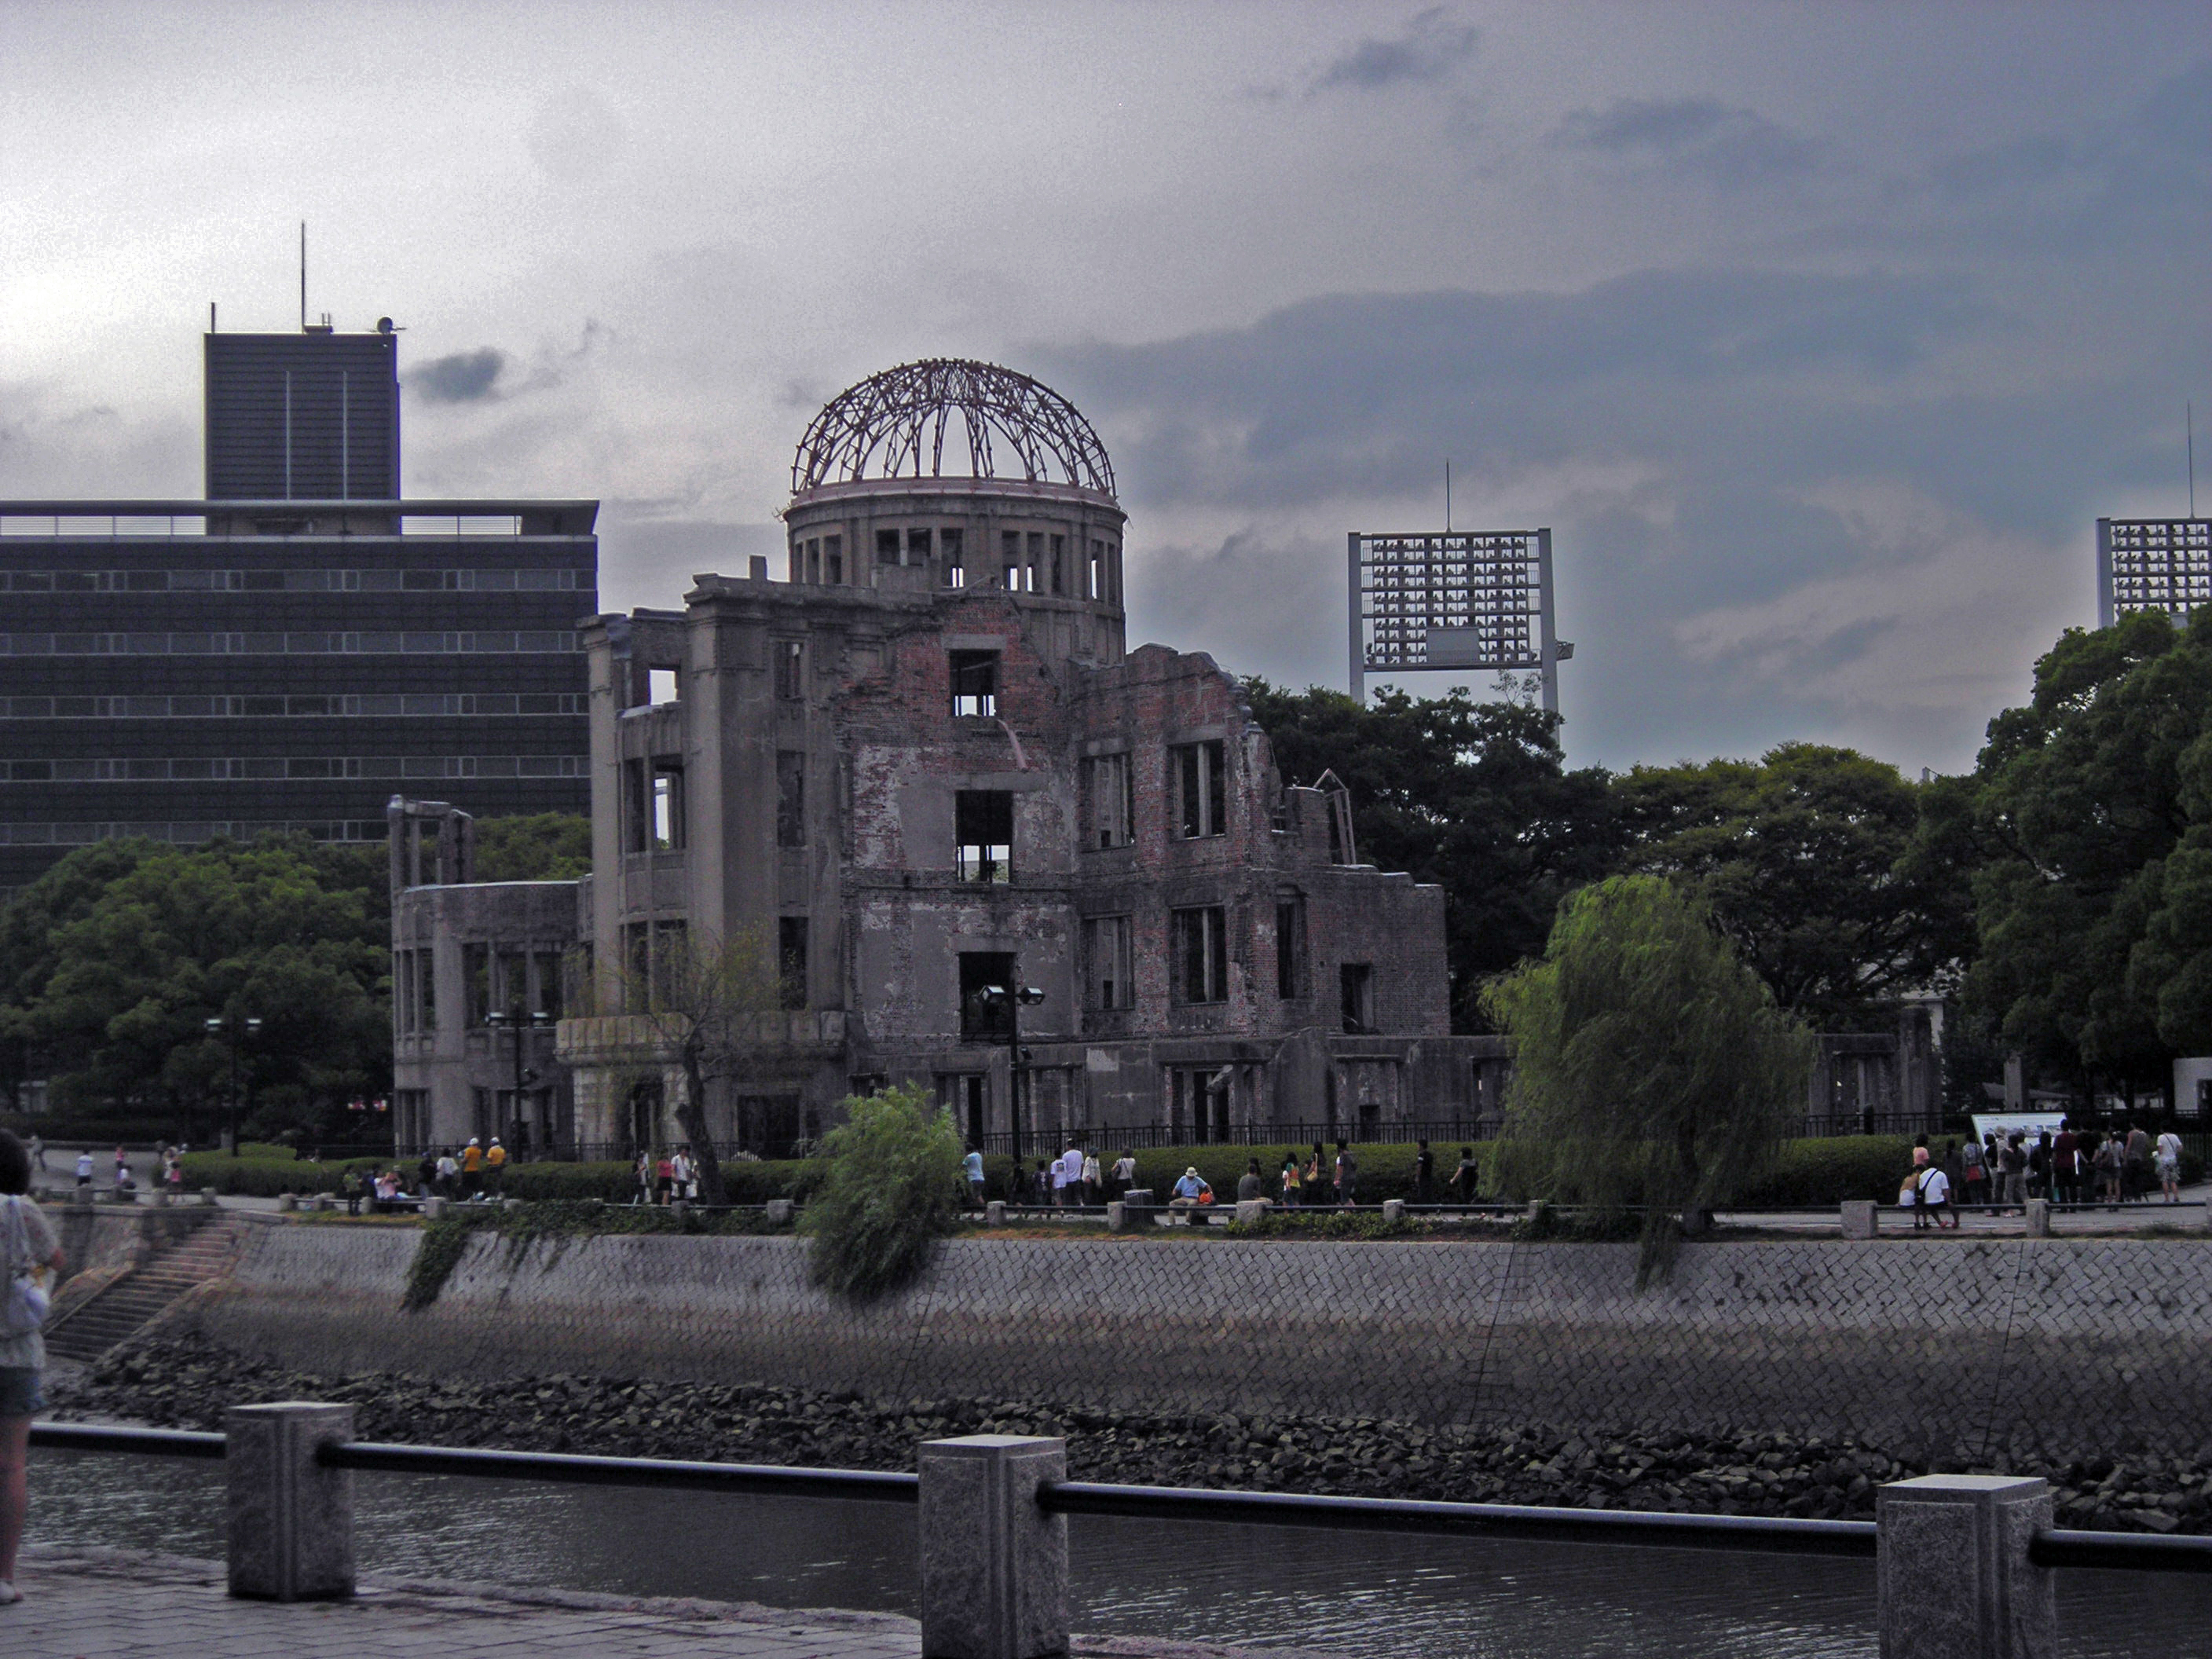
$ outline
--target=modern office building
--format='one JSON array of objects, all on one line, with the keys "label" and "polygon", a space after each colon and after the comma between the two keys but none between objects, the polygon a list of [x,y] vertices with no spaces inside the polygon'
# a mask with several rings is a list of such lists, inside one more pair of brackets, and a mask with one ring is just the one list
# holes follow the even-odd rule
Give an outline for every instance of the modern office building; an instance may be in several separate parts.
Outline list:
[{"label": "modern office building", "polygon": [[2145,610],[2163,611],[2178,622],[2185,623],[2195,609],[2212,603],[2212,519],[2125,520],[2100,518],[2097,521],[2097,569],[2100,627],[2111,627],[2122,614]]},{"label": "modern office building", "polygon": [[392,794],[465,790],[477,817],[588,808],[586,669],[577,621],[598,611],[595,501],[399,499],[398,405],[392,332],[207,337],[206,500],[0,501],[0,889],[20,887],[75,846],[131,835],[181,843],[295,829],[331,841],[382,841]]}]

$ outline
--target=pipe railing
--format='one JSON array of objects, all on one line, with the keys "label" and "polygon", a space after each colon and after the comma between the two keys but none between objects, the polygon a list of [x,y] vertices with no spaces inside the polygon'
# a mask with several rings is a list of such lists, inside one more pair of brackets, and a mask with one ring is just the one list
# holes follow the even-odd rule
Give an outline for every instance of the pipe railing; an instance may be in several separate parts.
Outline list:
[{"label": "pipe railing", "polygon": [[1954,1651],[2026,1656],[2055,1650],[2055,1569],[2212,1573],[2212,1536],[2107,1534],[2054,1528],[2052,1491],[2041,1478],[1933,1475],[1878,1486],[1875,1522],[1540,1507],[1121,1485],[1067,1480],[1063,1438],[986,1435],[921,1443],[917,1474],[658,1460],[356,1442],[350,1405],[293,1403],[230,1408],[223,1434],[116,1425],[33,1423],[30,1443],[49,1449],[224,1461],[229,1492],[228,1552],[231,1595],[287,1601],[349,1596],[354,1589],[353,1473],[438,1474],[663,1490],[866,1499],[919,1505],[924,1658],[1038,1659],[1068,1650],[1066,1516],[1077,1515],[1437,1535],[1874,1559],[1882,1652],[1919,1654],[1918,1635],[1939,1629]]}]

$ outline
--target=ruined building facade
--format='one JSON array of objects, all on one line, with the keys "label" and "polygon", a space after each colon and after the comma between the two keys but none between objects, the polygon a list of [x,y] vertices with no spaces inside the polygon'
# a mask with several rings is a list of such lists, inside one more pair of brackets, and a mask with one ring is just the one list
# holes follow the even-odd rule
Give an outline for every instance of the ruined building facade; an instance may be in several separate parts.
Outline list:
[{"label": "ruined building facade", "polygon": [[[981,365],[930,362],[864,381],[823,411],[795,466],[784,575],[701,576],[679,611],[642,611],[587,623],[594,875],[578,891],[581,975],[597,1001],[559,1023],[558,1054],[573,1083],[570,1133],[584,1146],[629,1146],[667,1135],[672,1092],[684,1086],[661,1021],[635,1012],[657,995],[681,1001],[702,960],[756,963],[739,1043],[707,1083],[714,1137],[772,1156],[821,1133],[847,1094],[904,1080],[933,1089],[971,1139],[998,1150],[1085,1139],[1216,1140],[1468,1120],[1494,1106],[1495,1042],[1449,1036],[1442,890],[1358,864],[1350,799],[1333,779],[1285,782],[1237,683],[1206,655],[1124,643],[1121,514],[1103,452],[1074,410],[1036,383]],[[948,435],[969,444],[967,473],[942,470]],[[422,933],[422,904],[394,912]]]}]

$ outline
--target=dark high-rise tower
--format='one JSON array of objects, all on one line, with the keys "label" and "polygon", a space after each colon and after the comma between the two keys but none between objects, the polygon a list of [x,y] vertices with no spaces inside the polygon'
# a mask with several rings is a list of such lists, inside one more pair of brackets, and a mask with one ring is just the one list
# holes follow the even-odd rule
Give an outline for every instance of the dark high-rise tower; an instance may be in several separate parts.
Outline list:
[{"label": "dark high-rise tower", "polygon": [[205,486],[209,499],[390,500],[400,495],[399,395],[395,334],[387,318],[373,334],[341,334],[324,326],[291,334],[209,334],[204,337]]}]

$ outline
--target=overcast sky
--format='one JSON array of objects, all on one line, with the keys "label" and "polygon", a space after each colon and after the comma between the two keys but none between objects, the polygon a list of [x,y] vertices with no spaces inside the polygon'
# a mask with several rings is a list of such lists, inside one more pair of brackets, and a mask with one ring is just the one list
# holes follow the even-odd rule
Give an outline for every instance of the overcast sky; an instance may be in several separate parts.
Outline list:
[{"label": "overcast sky", "polygon": [[1790,737],[1855,744],[1909,769],[1960,769],[2062,627],[2093,623],[2094,518],[2184,511],[2183,403],[2212,418],[2212,5],[2128,5],[1166,6],[47,5],[0,0],[0,495],[199,493],[199,337],[211,299],[231,330],[295,325],[297,222],[309,221],[311,307],[355,330],[388,313],[402,323],[407,493],[599,496],[606,605],[674,605],[690,577],[775,547],[793,443],[818,404],[868,372],[920,356],[984,356],[1039,375],[1087,411],[1109,444],[1129,513],[1131,630],[1289,684],[1345,684],[1343,532],[1441,527],[1443,463],[1453,460],[1457,525],[1554,527],[1570,757],[1610,765],[1756,752]]}]

